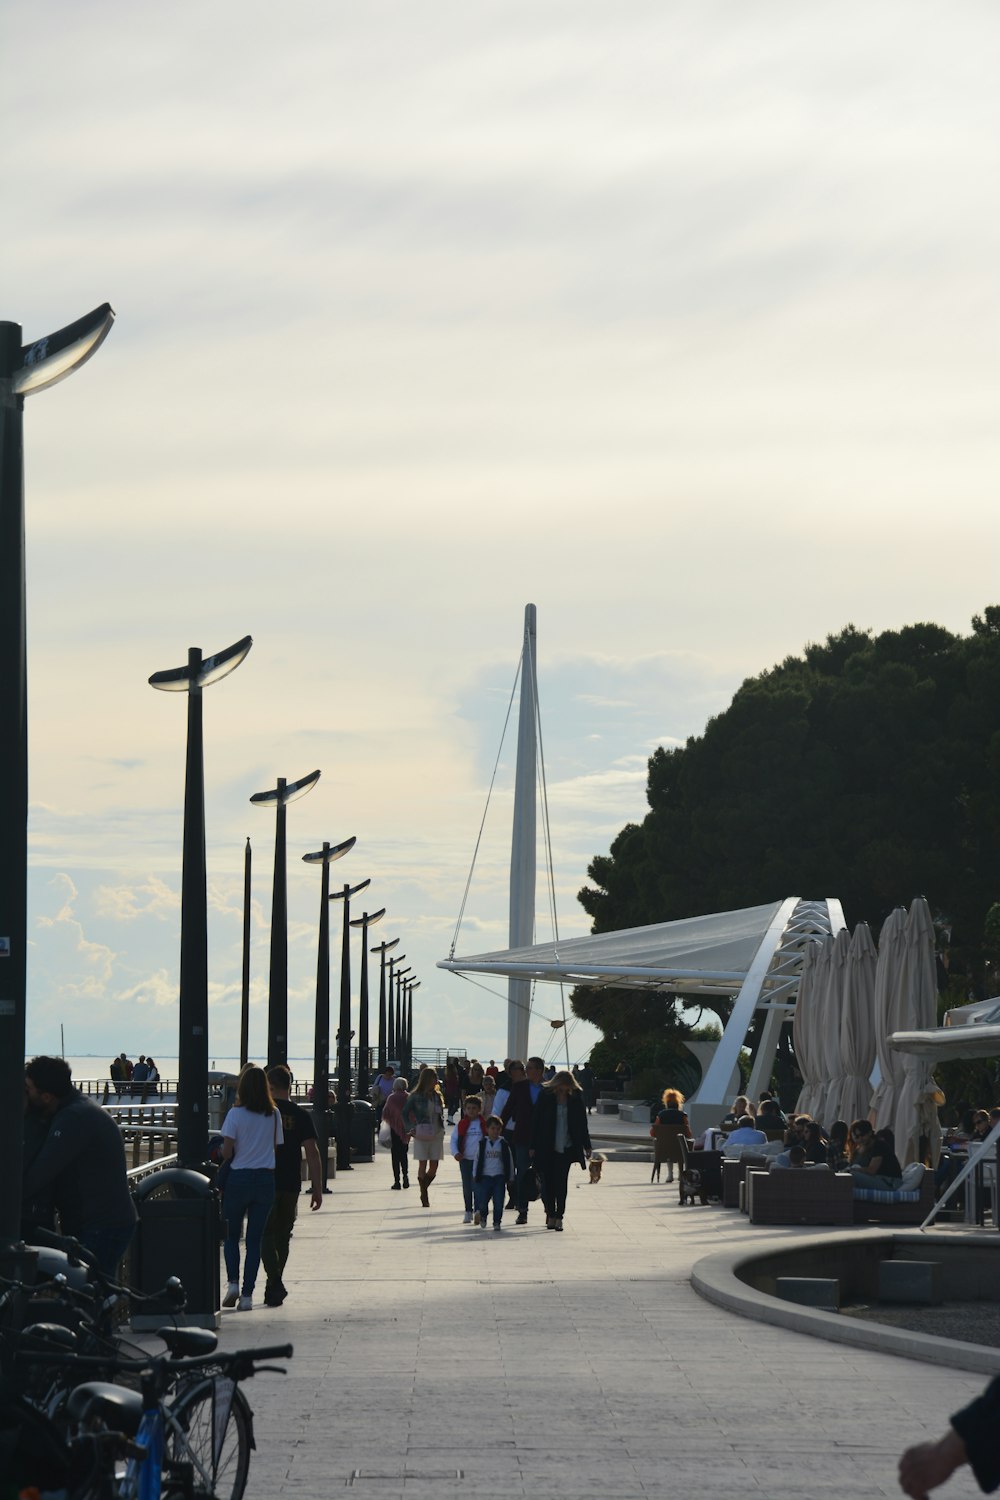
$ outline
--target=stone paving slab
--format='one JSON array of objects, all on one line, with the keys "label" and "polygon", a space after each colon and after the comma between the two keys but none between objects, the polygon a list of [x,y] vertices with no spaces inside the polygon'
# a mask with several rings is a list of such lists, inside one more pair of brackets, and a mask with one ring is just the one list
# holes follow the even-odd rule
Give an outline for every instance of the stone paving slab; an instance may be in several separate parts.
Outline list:
[{"label": "stone paving slab", "polygon": [[[649,1163],[611,1161],[597,1187],[573,1171],[564,1234],[547,1233],[540,1205],[533,1205],[526,1228],[506,1218],[500,1234],[463,1225],[458,1167],[446,1159],[426,1211],[416,1191],[393,1193],[388,1155],[339,1175],[321,1212],[311,1215],[304,1196],[286,1279],[291,1294],[282,1309],[223,1314],[223,1347],[291,1341],[297,1350],[285,1377],[261,1376],[246,1387],[255,1412],[257,1442],[247,1500],[323,1495],[342,1490],[374,1499],[415,1495],[497,1497],[577,1496],[637,1500],[654,1495],[715,1498],[899,1495],[895,1467],[902,1447],[943,1430],[948,1415],[982,1389],[983,1378],[821,1340],[747,1319],[699,1299],[688,1281],[694,1262],[729,1245],[747,1246],[759,1232],[742,1217],[715,1207],[678,1208],[675,1188],[649,1182]],[[952,1500],[981,1493],[966,1470],[944,1492]]]}]

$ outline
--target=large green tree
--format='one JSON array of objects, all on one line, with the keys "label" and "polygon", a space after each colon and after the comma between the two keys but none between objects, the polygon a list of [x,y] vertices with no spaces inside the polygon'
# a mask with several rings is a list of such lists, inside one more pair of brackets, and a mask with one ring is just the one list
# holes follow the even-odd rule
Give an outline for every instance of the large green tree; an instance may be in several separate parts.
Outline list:
[{"label": "large green tree", "polygon": [[[866,919],[876,936],[888,911],[922,893],[928,898],[942,933],[950,931],[944,956],[959,992],[981,993],[988,953],[984,944],[985,916],[1000,894],[1000,607],[991,606],[973,620],[971,634],[961,637],[933,624],[916,624],[877,635],[849,627],[741,685],[729,707],[680,749],[657,749],[649,761],[648,813],[641,824],[628,824],[587,869],[592,882],[578,896],[598,932],[755,905],[795,894],[839,896],[850,925]],[[636,998],[579,989],[573,995],[573,1010],[606,1032],[639,1043],[645,1010],[649,1036],[663,1027],[650,1000],[628,1018]]]}]

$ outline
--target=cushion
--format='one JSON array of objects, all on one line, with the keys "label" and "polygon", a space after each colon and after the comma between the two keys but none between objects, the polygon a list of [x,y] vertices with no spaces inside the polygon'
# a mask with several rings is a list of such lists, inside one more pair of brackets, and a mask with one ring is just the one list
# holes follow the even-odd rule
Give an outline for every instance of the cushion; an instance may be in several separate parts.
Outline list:
[{"label": "cushion", "polygon": [[916,1162],[908,1166],[903,1170],[900,1188],[902,1192],[914,1192],[920,1190],[926,1169],[923,1163]]}]

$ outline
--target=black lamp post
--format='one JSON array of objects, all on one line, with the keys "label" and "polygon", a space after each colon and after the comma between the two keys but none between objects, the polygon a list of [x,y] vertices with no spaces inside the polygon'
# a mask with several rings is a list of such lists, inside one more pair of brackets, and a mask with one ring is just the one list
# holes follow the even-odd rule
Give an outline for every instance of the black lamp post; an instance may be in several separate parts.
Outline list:
[{"label": "black lamp post", "polygon": [[395,965],[402,963],[406,956],[405,954],[396,954],[389,958],[389,969],[387,1007],[387,1061],[395,1063],[399,1062],[396,1040],[396,1032],[394,1002]]},{"label": "black lamp post", "polygon": [[412,1070],[413,1044],[413,1006],[412,993],[414,989],[420,987],[420,980],[408,981],[406,988],[406,1014],[404,1020],[404,1034],[405,1038],[404,1055],[406,1066],[406,1072],[408,1077]]},{"label": "black lamp post", "polygon": [[315,1013],[313,1081],[313,1118],[323,1170],[325,1192],[327,1188],[329,1137],[327,1114],[329,1087],[329,1017],[330,1003],[329,924],[329,865],[350,851],[356,843],[356,836],[334,846],[325,841],[321,851],[303,856],[304,863],[320,863],[322,868]]},{"label": "black lamp post", "polygon": [[250,837],[246,838],[244,873],[243,940],[242,965],[240,1049],[240,1063],[241,1069],[247,1065],[249,1052],[249,1004],[250,970],[251,904],[251,878],[252,856]]},{"label": "black lamp post", "polygon": [[291,785],[279,777],[275,789],[251,795],[250,801],[254,806],[276,806],[276,830],[270,944],[267,1066],[287,1063],[287,880],[286,857],[286,808],[289,803],[307,794],[318,782],[321,772],[317,770]]},{"label": "black lamp post", "polygon": [[353,1116],[351,1094],[350,961],[350,897],[368,887],[372,881],[368,878],[354,886],[345,884],[341,891],[331,893],[329,900],[341,899],[344,903],[339,1024],[337,1035],[338,1048],[337,1121],[337,1171],[351,1170],[350,1155],[350,1141]]},{"label": "black lamp post", "polygon": [[0,829],[0,1143],[0,1245],[17,1241],[21,1212],[26,989],[28,764],[25,542],[23,472],[23,399],[60,381],[87,360],[103,342],[115,318],[107,302],[80,320],[29,346],[22,346],[20,324],[0,321],[0,684],[0,777],[4,798]]},{"label": "black lamp post", "polygon": [[149,679],[150,686],[165,691],[186,691],[188,700],[187,751],[184,810],[179,1009],[180,1016],[177,1120],[179,1165],[198,1168],[207,1161],[208,1030],[207,884],[206,859],[202,689],[232,672],[243,662],[252,645],[250,635],[206,660],[198,647],[188,649],[188,666],[154,673]]},{"label": "black lamp post", "polygon": [[402,970],[397,967],[396,974],[395,1019],[395,1041],[397,1057],[402,1067],[404,1038],[403,1025],[402,998],[402,986],[404,978],[412,972],[412,966]]},{"label": "black lamp post", "polygon": [[381,958],[380,971],[378,1054],[378,1072],[383,1072],[387,1062],[386,995],[386,954],[398,945],[399,938],[371,947],[370,952],[379,953]]},{"label": "black lamp post", "polygon": [[361,977],[359,1005],[357,1092],[358,1098],[366,1098],[370,1087],[368,966],[367,932],[369,927],[384,917],[386,908],[371,914],[364,912],[361,918],[352,920],[350,926],[362,928],[361,966]]}]

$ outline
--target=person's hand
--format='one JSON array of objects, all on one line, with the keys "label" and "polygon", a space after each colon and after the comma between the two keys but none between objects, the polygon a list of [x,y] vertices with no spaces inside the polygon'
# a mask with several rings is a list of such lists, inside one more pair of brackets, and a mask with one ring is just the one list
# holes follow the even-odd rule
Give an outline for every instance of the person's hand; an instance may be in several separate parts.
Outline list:
[{"label": "person's hand", "polygon": [[461,1158],[460,1154],[455,1153],[457,1154],[454,1154],[454,1158],[457,1162],[461,1162]]},{"label": "person's hand", "polygon": [[925,1500],[929,1491],[943,1483],[967,1460],[964,1442],[955,1430],[950,1428],[948,1433],[936,1442],[918,1444],[905,1451],[899,1462],[899,1483],[903,1492],[914,1500]]},{"label": "person's hand", "polygon": [[318,1210],[322,1206],[323,1194],[321,1186],[314,1186],[312,1189],[310,1206],[312,1211]]}]

